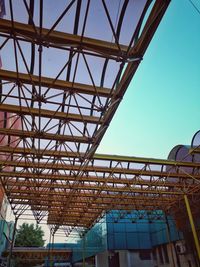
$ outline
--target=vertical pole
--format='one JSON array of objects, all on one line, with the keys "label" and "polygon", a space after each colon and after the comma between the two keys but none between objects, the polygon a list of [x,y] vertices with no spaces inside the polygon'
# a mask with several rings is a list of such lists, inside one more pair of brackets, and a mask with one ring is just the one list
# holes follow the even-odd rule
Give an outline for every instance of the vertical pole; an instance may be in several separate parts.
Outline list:
[{"label": "vertical pole", "polygon": [[53,251],[54,247],[54,232],[52,235],[52,244],[51,251],[52,251],[51,255],[50,259],[51,257],[51,265],[49,266],[54,266],[54,256],[52,255],[54,255]]},{"label": "vertical pole", "polygon": [[47,263],[47,267],[48,267],[52,266],[50,264],[50,255],[51,241],[51,229],[50,231],[49,244],[48,250]]},{"label": "vertical pole", "polygon": [[167,236],[170,248],[172,258],[173,266],[173,267],[177,266],[175,264],[175,262],[174,256],[173,249],[170,236],[170,229],[169,222],[166,214],[165,216],[166,224]]},{"label": "vertical pole", "polygon": [[198,258],[200,261],[200,247],[198,238],[194,222],[190,207],[189,201],[187,196],[185,193],[184,198],[186,207],[190,223],[190,224],[192,231],[195,244],[195,245],[197,252]]},{"label": "vertical pole", "polygon": [[16,231],[18,219],[18,217],[15,217],[14,229],[13,230],[11,244],[10,242],[10,247],[8,259],[8,267],[11,267],[12,265],[11,266],[12,262],[11,263],[12,258],[13,250],[15,238]]},{"label": "vertical pole", "polygon": [[83,267],[87,266],[85,264],[85,244],[86,246],[85,241],[85,233],[83,236]]}]

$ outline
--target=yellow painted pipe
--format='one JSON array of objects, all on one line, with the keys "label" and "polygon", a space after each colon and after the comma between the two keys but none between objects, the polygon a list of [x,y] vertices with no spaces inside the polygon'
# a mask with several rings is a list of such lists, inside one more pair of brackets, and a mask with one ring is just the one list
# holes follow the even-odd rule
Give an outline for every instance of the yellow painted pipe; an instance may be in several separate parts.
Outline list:
[{"label": "yellow painted pipe", "polygon": [[186,207],[190,223],[193,235],[196,248],[199,260],[200,260],[200,248],[199,241],[196,230],[193,218],[190,207],[189,201],[187,196],[185,193],[184,198]]}]

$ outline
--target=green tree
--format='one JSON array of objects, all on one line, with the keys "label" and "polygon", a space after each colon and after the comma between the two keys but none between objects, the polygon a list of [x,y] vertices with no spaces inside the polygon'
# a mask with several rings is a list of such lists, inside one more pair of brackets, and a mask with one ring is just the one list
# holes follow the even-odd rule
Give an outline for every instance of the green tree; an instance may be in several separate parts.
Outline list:
[{"label": "green tree", "polygon": [[23,223],[18,229],[15,241],[15,246],[18,247],[40,247],[44,246],[44,242],[46,242],[43,240],[44,232],[41,228],[40,226],[36,225],[36,227],[32,224]]}]

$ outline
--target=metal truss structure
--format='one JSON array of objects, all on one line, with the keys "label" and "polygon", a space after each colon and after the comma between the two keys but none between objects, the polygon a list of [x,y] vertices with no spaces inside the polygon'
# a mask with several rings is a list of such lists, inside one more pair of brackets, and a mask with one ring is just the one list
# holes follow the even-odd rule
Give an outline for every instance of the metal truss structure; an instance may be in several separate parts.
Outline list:
[{"label": "metal truss structure", "polygon": [[[16,1],[6,1],[7,16],[0,20],[1,52],[4,67],[0,70],[1,88],[0,110],[4,116],[0,123],[0,151],[1,181],[15,215],[27,214],[31,211],[38,222],[45,221],[56,230],[66,225],[68,234],[74,227],[89,228],[107,211],[114,209],[123,210],[159,210],[168,211],[181,205],[184,194],[195,196],[199,189],[199,164],[194,162],[178,162],[166,160],[146,159],[94,154],[118,107],[169,4],[169,0],[157,0],[127,1],[86,0],[56,1],[32,1],[28,4],[26,0]],[[52,8],[56,9],[52,15]]]}]

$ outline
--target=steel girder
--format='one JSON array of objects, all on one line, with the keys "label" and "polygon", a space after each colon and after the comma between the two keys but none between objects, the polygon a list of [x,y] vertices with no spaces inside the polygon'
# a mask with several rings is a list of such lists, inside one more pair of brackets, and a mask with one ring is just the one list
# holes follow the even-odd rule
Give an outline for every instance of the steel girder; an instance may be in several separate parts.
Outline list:
[{"label": "steel girder", "polygon": [[[6,19],[0,19],[0,34],[2,38],[1,49],[2,59],[8,56],[9,50],[14,60],[4,69],[0,70],[1,87],[0,110],[4,115],[0,123],[0,151],[1,181],[13,209],[16,213],[27,212],[30,206],[38,222],[45,218],[47,222],[58,227],[62,225],[89,227],[106,211],[113,209],[165,209],[180,199],[186,190],[190,195],[190,190],[196,191],[196,182],[199,178],[199,164],[179,163],[149,159],[133,158],[116,158],[116,156],[96,155],[95,152],[118,107],[161,20],[169,4],[169,0],[162,1],[158,0],[152,5],[150,0],[139,3],[137,13],[130,1],[119,2],[118,12],[114,15],[112,4],[107,4],[104,0],[95,2],[102,17],[97,18],[93,13],[94,3],[89,1],[72,0],[66,5],[59,4],[54,11],[54,20],[51,24],[45,16],[45,1],[40,1],[40,6],[36,4],[34,12],[34,0],[29,7],[26,1],[21,1],[22,12],[17,17],[17,7],[15,1],[10,1],[7,7],[9,11]],[[95,19],[101,19],[101,28],[91,30]],[[184,168],[194,169],[193,177],[189,171],[183,172]],[[104,29],[104,36],[98,30]],[[133,10],[129,18],[129,9]],[[69,24],[69,30],[64,26]],[[65,23],[69,19],[71,23]]]}]

